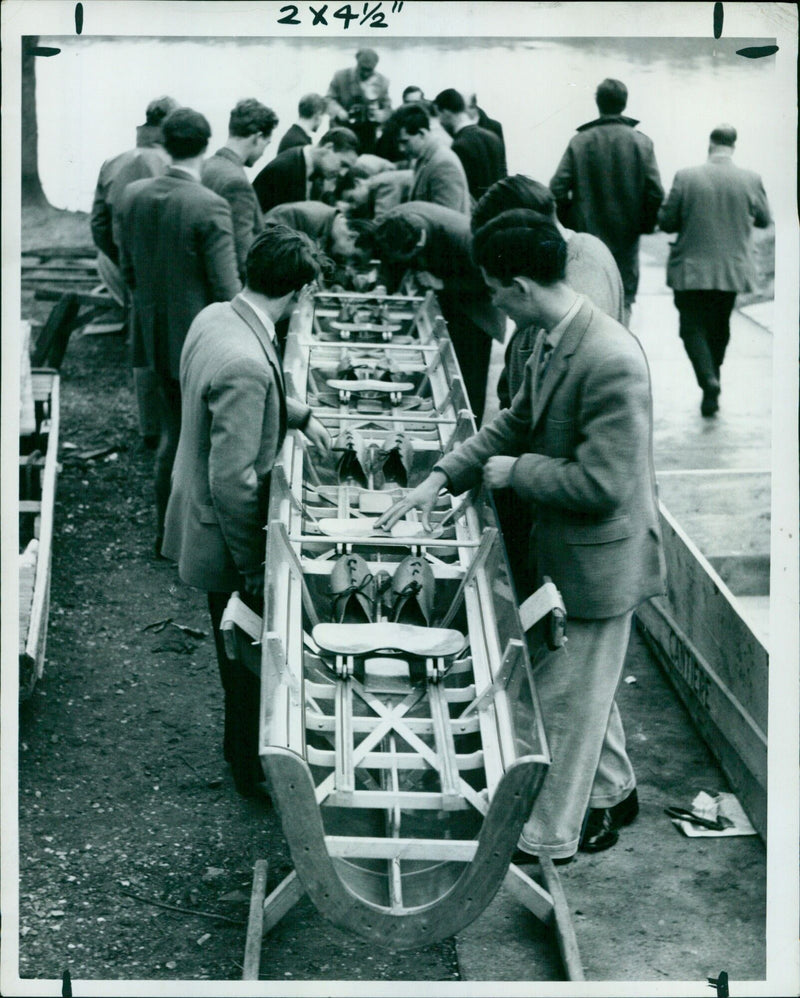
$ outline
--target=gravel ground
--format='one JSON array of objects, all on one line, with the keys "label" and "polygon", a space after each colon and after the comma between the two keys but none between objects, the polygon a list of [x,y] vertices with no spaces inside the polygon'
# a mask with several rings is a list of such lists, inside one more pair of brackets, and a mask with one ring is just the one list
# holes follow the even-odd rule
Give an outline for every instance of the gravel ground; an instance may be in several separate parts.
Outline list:
[{"label": "gravel ground", "polygon": [[[292,870],[277,814],[267,804],[248,802],[237,796],[221,753],[222,699],[204,595],[181,584],[171,564],[153,558],[152,455],[139,440],[123,337],[73,335],[62,369],[61,463],[56,499],[50,620],[45,674],[20,710],[19,813],[20,978],[59,979],[67,969],[73,979],[237,980],[241,975],[253,864],[261,857],[269,861],[269,891]],[[458,981],[453,940],[414,953],[381,952],[332,927],[304,899],[264,941],[260,972],[264,980]],[[86,215],[39,212],[23,219],[23,246],[89,243]],[[167,618],[205,635],[198,638],[169,624],[160,631],[148,626]],[[41,320],[48,312],[40,303],[23,303],[24,316]],[[112,452],[93,461],[78,460],[74,455],[108,446]]]}]

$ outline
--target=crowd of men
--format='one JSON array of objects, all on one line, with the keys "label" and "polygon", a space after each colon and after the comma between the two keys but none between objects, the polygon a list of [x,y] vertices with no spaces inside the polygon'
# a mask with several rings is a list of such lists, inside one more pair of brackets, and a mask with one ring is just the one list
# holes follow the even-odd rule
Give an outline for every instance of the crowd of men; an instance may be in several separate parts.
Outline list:
[{"label": "crowd of men", "polygon": [[[719,407],[720,375],[736,293],[753,289],[752,227],[769,224],[769,210],[760,177],[733,164],[736,130],[726,124],[711,131],[708,162],[679,172],[665,201],[652,141],[624,113],[628,90],[618,80],[604,80],[596,90],[599,117],[577,128],[549,185],[507,170],[503,130],[470,96],[448,87],[429,102],[419,87],[407,86],[395,110],[375,51],[359,50],[354,67],[336,72],[326,96],[305,94],[274,158],[250,181],[245,169],[261,159],[279,122],[272,110],[254,98],[239,101],[231,112],[227,142],[207,158],[211,130],[203,114],[164,97],[150,103],[135,148],[102,164],[91,218],[101,272],[111,292],[128,307],[141,431],[155,452],[156,554],[176,561],[182,581],[207,592],[225,698],[224,751],[238,791],[252,797],[264,792],[257,750],[257,679],[225,655],[219,620],[230,593],[238,590],[257,613],[263,606],[265,526],[270,473],[287,430],[301,432],[320,453],[331,448],[330,436],[308,407],[286,393],[281,365],[281,331],[304,289],[320,280],[345,288],[365,262],[378,258],[390,292],[411,272],[418,288],[435,290],[455,348],[476,422],[482,425],[491,341],[505,342],[507,318],[514,323],[498,391],[502,410],[378,520],[387,529],[414,506],[427,518],[442,487],[458,494],[480,481],[495,492],[520,601],[550,576],[564,596],[570,618],[569,648],[551,651],[542,638],[533,666],[552,762],[519,844],[518,863],[544,854],[564,863],[582,851],[607,850],[638,811],[636,784],[615,699],[636,604],[664,590],[664,564],[655,496],[650,376],[642,345],[627,329],[637,289],[639,237],[656,229],[677,233],[668,266],[682,337],[702,393],[701,414],[710,418]],[[332,127],[316,139],[325,113]]]}]

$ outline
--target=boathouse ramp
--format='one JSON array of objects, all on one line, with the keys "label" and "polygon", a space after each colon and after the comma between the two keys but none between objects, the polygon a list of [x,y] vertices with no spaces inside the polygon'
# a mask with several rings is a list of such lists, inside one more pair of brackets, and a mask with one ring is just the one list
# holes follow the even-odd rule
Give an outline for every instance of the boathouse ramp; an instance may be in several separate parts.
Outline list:
[{"label": "boathouse ramp", "polygon": [[[441,454],[474,431],[453,349],[433,296],[377,299],[392,336],[340,337],[334,322],[342,307],[336,296],[316,295],[313,313],[294,325],[283,356],[288,386],[308,402],[336,440],[355,430],[361,462],[369,465],[366,484],[340,480],[339,451],[323,458],[289,434],[271,484],[261,650],[260,754],[296,871],[265,903],[265,931],[305,890],[322,916],[370,941],[399,950],[428,945],[457,933],[482,912],[502,883],[550,758],[533,685],[528,650],[493,506],[487,494],[471,494],[462,509],[457,498],[444,494],[433,514],[433,535],[409,523],[403,532],[371,533],[363,521],[425,478]],[[343,653],[324,645],[318,625],[331,621],[331,571],[342,556],[360,555],[386,593],[401,561],[420,555],[433,572],[435,591],[432,625],[459,639],[445,651],[393,646]],[[385,364],[414,385],[411,394],[341,394],[337,386],[346,353],[349,363]],[[378,464],[400,431],[407,482],[383,482]],[[540,890],[539,909],[550,914],[553,899]],[[395,635],[387,615],[377,611],[388,635]],[[424,629],[407,624],[416,640]]]}]

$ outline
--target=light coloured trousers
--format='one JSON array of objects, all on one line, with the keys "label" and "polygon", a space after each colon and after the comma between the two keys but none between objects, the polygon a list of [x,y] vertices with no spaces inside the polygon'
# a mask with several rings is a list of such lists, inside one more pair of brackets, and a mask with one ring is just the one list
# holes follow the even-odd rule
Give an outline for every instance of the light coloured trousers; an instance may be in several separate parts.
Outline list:
[{"label": "light coloured trousers", "polygon": [[612,807],[624,799],[635,787],[635,776],[626,752],[623,726],[614,698],[621,676],[629,640],[633,611],[603,620],[572,619],[568,621],[566,646],[554,652],[544,648],[536,657],[533,674],[552,760],[529,818],[523,829],[519,844],[526,852],[558,858],[571,857],[577,850],[586,809]]}]

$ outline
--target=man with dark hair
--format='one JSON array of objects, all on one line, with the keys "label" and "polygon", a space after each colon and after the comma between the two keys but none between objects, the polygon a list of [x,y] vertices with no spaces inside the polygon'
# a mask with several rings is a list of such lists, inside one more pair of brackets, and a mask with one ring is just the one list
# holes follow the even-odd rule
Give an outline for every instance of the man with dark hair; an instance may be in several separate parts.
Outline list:
[{"label": "man with dark hair", "polygon": [[357,135],[363,153],[374,152],[377,128],[388,118],[391,111],[391,103],[388,92],[388,80],[376,70],[379,58],[373,49],[365,48],[356,52],[356,67],[337,71],[331,81],[327,95],[328,113],[332,123],[344,124]]},{"label": "man with dark hair", "polygon": [[537,585],[548,575],[561,591],[570,618],[568,650],[549,651],[543,639],[534,653],[534,675],[552,761],[521,836],[517,863],[539,854],[567,862],[578,849],[594,853],[615,845],[621,827],[631,822],[639,811],[633,770],[625,751],[624,731],[614,698],[626,654],[633,610],[641,601],[664,591],[664,573],[652,454],[652,405],[649,374],[644,352],[634,336],[571,289],[564,279],[568,249],[553,222],[532,212],[518,209],[498,216],[474,234],[473,253],[496,303],[519,325],[536,324],[543,329],[526,369],[524,385],[511,404],[476,435],[438,461],[428,478],[376,521],[387,530],[410,509],[420,508],[425,528],[441,488],[457,494],[482,481],[491,489],[511,487],[533,506],[535,520],[530,556]]},{"label": "man with dark hair", "polygon": [[388,211],[379,222],[374,233],[375,253],[384,263],[387,286],[392,290],[407,270],[414,270],[417,283],[424,288],[435,289],[458,359],[467,395],[477,424],[481,422],[484,407],[492,338],[502,342],[505,334],[505,318],[493,305],[483,281],[471,258],[469,221],[466,215],[430,202],[410,201]]},{"label": "man with dark hair", "polygon": [[[151,101],[147,106],[145,124],[136,127],[136,147],[104,162],[99,172],[90,219],[92,237],[98,252],[98,274],[114,300],[124,309],[129,310],[130,300],[126,286],[119,269],[118,235],[115,231],[115,219],[124,190],[133,181],[161,175],[167,169],[169,158],[163,147],[162,121],[170,112],[179,106],[176,100],[166,96]],[[158,439],[158,429],[156,384],[149,368],[133,366],[133,375],[140,433],[148,447],[155,447]],[[129,313],[126,318],[132,347],[133,320]]]},{"label": "man with dark hair", "polygon": [[400,107],[396,113],[396,121],[399,128],[398,147],[404,158],[413,161],[414,177],[409,197],[413,201],[428,201],[462,213],[466,216],[470,214],[471,204],[467,181],[461,161],[451,150],[430,134],[430,116],[420,102]]},{"label": "man with dark hair", "polygon": [[720,125],[711,132],[706,164],[677,171],[669,196],[658,215],[659,227],[666,232],[679,234],[671,246],[667,270],[667,283],[672,288],[680,318],[679,331],[703,395],[701,406],[701,415],[710,417],[719,410],[720,372],[730,335],[729,323],[737,292],[754,290],[756,273],[752,252],[752,226],[764,228],[770,224],[770,212],[762,181],[757,173],[737,167],[732,160],[737,134],[732,125]]},{"label": "man with dark hair", "polygon": [[439,93],[434,101],[442,127],[453,139],[451,149],[461,160],[466,176],[471,197],[476,201],[483,196],[491,185],[506,175],[504,148],[500,139],[494,134],[473,123],[467,112],[467,107],[462,95],[454,89],[447,89]]},{"label": "man with dark hair", "polygon": [[253,611],[263,612],[265,537],[271,471],[288,429],[301,430],[313,445],[327,451],[331,439],[307,406],[286,395],[281,365],[274,343],[274,323],[289,316],[302,289],[319,276],[319,254],[308,237],[276,224],[256,238],[247,256],[245,289],[230,302],[209,305],[193,320],[181,354],[180,375],[184,412],[166,523],[164,554],[178,563],[179,574],[184,583],[207,592],[225,703],[224,752],[239,794],[257,797],[263,777],[258,752],[259,679],[241,663],[227,658],[220,630],[221,617],[231,593],[238,590]]},{"label": "man with dark hair", "polygon": [[246,255],[253,240],[264,224],[257,197],[244,168],[253,166],[262,155],[278,122],[276,113],[258,101],[251,98],[239,101],[230,113],[228,138],[225,145],[203,163],[201,176],[204,185],[227,200],[231,208],[238,267],[240,278],[244,280]]},{"label": "man with dark hair", "polygon": [[[475,208],[472,219],[473,233],[504,212],[515,209],[527,209],[536,212],[554,224],[567,245],[565,280],[570,287],[612,318],[624,324],[624,293],[618,268],[611,253],[602,241],[588,233],[576,233],[566,229],[557,221],[553,195],[545,185],[523,175],[517,175],[500,180],[492,186]],[[495,492],[495,500],[518,596],[522,601],[532,592],[535,580],[529,577],[530,561],[527,555],[527,539],[533,524],[533,515],[530,503],[521,498],[513,489],[506,488]],[[523,385],[526,366],[533,352],[540,328],[535,322],[515,329],[505,351],[505,365],[498,381],[497,391],[501,409],[509,408],[515,395]]]},{"label": "man with dark hair", "polygon": [[326,182],[334,182],[338,176],[355,164],[359,151],[359,140],[349,128],[331,128],[320,140],[319,144],[291,148],[277,156],[260,171],[253,183],[261,208],[264,213],[279,204],[307,200],[319,200],[325,189]]},{"label": "man with dark hair", "polygon": [[550,183],[560,218],[569,228],[596,235],[609,247],[619,267],[625,289],[626,325],[636,294],[639,276],[639,236],[654,231],[657,214],[664,195],[651,139],[635,128],[639,121],[622,114],[627,102],[627,88],[618,80],[606,79],[597,88],[596,101],[600,117],[580,126],[571,140]]},{"label": "man with dark hair", "polygon": [[284,135],[278,147],[278,154],[295,147],[309,145],[313,142],[313,136],[318,130],[327,105],[325,98],[318,94],[312,93],[302,97],[298,104],[298,121],[291,126]]},{"label": "man with dark hair", "polygon": [[229,301],[239,290],[230,206],[225,200],[201,184],[200,171],[211,132],[206,117],[189,108],[177,108],[163,122],[164,146],[172,161],[164,176],[131,184],[125,190],[120,209],[120,267],[134,302],[134,365],[150,367],[158,380],[160,438],[155,461],[155,494],[157,521],[156,553],[159,557],[170,488],[170,477],[180,429],[180,402],[179,369],[181,348],[192,320],[205,306],[215,301]]},{"label": "man with dark hair", "polygon": [[[375,154],[393,163],[397,163],[404,159],[398,145],[399,133],[399,125],[396,119],[396,110],[388,118],[385,122],[378,137],[375,148]],[[423,91],[415,85],[409,85],[403,90],[401,106],[423,102],[425,100]]]},{"label": "man with dark hair", "polygon": [[346,263],[354,257],[356,249],[357,233],[347,218],[338,208],[317,201],[307,201],[283,204],[271,209],[264,219],[266,225],[275,224],[286,225],[293,230],[308,235],[326,256],[339,263]]}]

